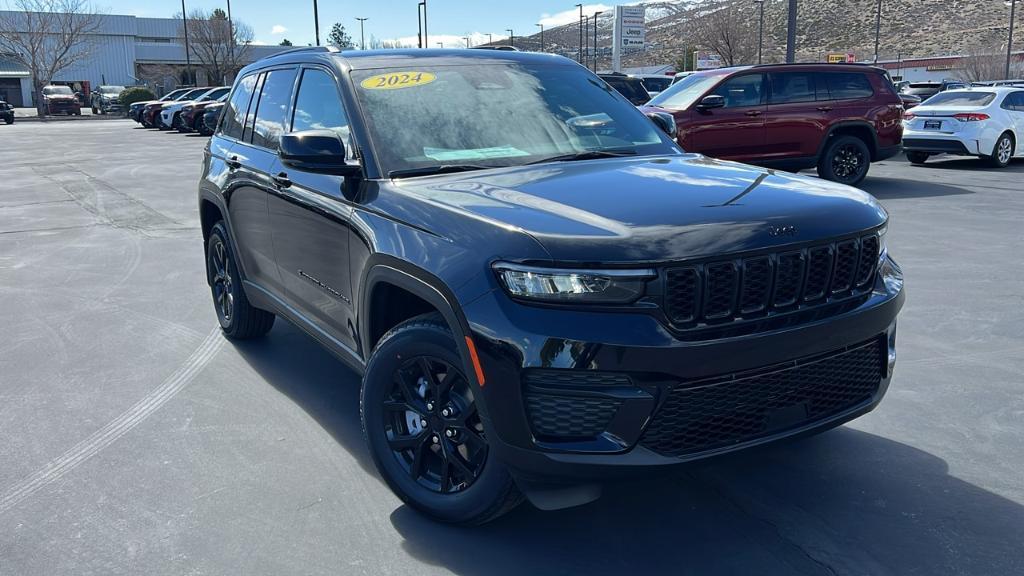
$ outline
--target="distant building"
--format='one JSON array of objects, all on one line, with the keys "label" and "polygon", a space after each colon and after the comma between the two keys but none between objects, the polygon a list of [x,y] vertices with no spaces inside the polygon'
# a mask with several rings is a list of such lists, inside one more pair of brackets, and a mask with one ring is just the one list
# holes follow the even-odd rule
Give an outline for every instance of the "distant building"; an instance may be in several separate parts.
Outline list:
[{"label": "distant building", "polygon": [[[101,85],[146,85],[162,93],[187,82],[185,46],[181,34],[181,20],[169,18],[142,18],[124,15],[103,15],[97,32],[90,36],[91,54],[89,59],[59,73],[52,82],[71,86],[78,91]],[[28,70],[7,55],[0,54],[0,98],[16,106],[32,106],[32,81]],[[249,45],[247,60],[254,61],[290,48],[277,46]],[[196,85],[218,84],[223,80],[207,78],[194,53],[190,52]],[[5,17],[11,13],[1,12]]]},{"label": "distant building", "polygon": [[[896,60],[880,60],[877,65],[887,70],[896,82],[903,80],[914,82],[941,81],[948,79],[960,79],[966,57],[958,55],[917,58],[911,58]],[[1016,78],[1024,75],[1024,52],[1013,52],[1011,63],[1011,76]],[[991,56],[1001,62],[1005,62],[1005,52]],[[1002,80],[1001,74],[999,78],[991,78],[991,80]]]}]

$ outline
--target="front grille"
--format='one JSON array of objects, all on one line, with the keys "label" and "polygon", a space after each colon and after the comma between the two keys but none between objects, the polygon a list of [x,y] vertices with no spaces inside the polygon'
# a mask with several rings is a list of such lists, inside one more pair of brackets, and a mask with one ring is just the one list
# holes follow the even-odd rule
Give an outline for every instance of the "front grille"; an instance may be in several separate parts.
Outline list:
[{"label": "front grille", "polygon": [[790,312],[837,301],[863,294],[869,290],[876,272],[880,246],[877,234],[858,238],[807,247],[802,249],[744,258],[714,261],[682,267],[671,268],[666,271],[665,310],[670,322],[678,328],[687,329],[742,320],[761,318],[769,314]]},{"label": "front grille", "polygon": [[524,378],[525,405],[531,429],[536,437],[549,440],[586,439],[596,437],[605,431],[621,405],[621,400],[592,393],[618,388],[632,386],[630,379],[624,375],[598,372],[559,370],[535,370],[527,372]]},{"label": "front grille", "polygon": [[882,338],[823,357],[789,363],[759,373],[735,374],[695,383],[683,383],[672,390],[641,438],[640,443],[648,449],[666,456],[682,456],[750,441],[779,431],[804,427],[869,402],[878,391],[883,374],[884,354]]}]

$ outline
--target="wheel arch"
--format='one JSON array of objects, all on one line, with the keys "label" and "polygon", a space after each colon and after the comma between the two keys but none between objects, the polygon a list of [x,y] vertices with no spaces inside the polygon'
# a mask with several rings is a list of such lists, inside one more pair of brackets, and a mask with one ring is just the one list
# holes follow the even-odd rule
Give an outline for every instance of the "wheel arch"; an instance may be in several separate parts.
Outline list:
[{"label": "wheel arch", "polygon": [[831,126],[820,146],[817,155],[819,160],[834,137],[846,135],[854,136],[863,140],[867,146],[871,155],[872,162],[876,159],[879,151],[878,138],[877,132],[869,122],[865,121],[852,120],[837,123]]}]

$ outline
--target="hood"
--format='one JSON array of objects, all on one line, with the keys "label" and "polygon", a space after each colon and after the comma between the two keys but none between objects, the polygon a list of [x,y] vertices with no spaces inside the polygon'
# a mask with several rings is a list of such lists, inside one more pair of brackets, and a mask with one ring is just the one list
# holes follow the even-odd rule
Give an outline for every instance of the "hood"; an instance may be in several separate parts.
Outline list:
[{"label": "hood", "polygon": [[538,240],[556,261],[601,263],[674,261],[820,240],[871,229],[886,222],[886,213],[872,196],[854,188],[817,179],[711,159],[698,155],[565,162],[395,181],[395,185],[433,203],[523,231]]},{"label": "hood", "polygon": [[77,99],[74,95],[55,94],[51,95],[44,95],[44,99],[55,100],[66,100],[70,101],[72,100],[77,101]]}]

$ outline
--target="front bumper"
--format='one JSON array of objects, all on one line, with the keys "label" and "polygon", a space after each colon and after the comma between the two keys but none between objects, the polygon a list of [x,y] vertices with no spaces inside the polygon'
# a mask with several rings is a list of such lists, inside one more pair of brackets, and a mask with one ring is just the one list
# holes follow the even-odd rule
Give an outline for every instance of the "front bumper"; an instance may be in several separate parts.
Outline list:
[{"label": "front bumper", "polygon": [[[817,321],[764,333],[706,341],[681,341],[650,315],[605,313],[517,305],[497,289],[464,307],[486,379],[481,410],[492,449],[521,481],[572,483],[627,475],[672,466],[781,439],[829,429],[873,410],[887,391],[895,360],[896,317],[905,299],[902,288],[892,293],[879,276],[873,292],[856,309]],[[769,377],[873,343],[879,351],[877,374],[868,393],[826,412],[815,412],[798,400],[789,405],[785,399],[793,391],[784,384],[759,398],[758,388],[747,388],[747,405],[763,401],[770,409],[759,415],[767,421],[758,434],[720,438],[703,449],[699,445],[678,449],[652,438],[654,425],[671,401],[679,408],[679,398],[672,400],[673,393]],[[685,425],[727,428],[733,415],[724,409],[705,424],[691,421]],[[567,402],[536,403],[536,397],[545,393],[571,397]],[[547,411],[546,424],[539,424],[538,411]],[[736,406],[728,391],[724,403]],[[595,419],[601,432],[593,435]],[[801,385],[808,391],[807,375]]]}]

